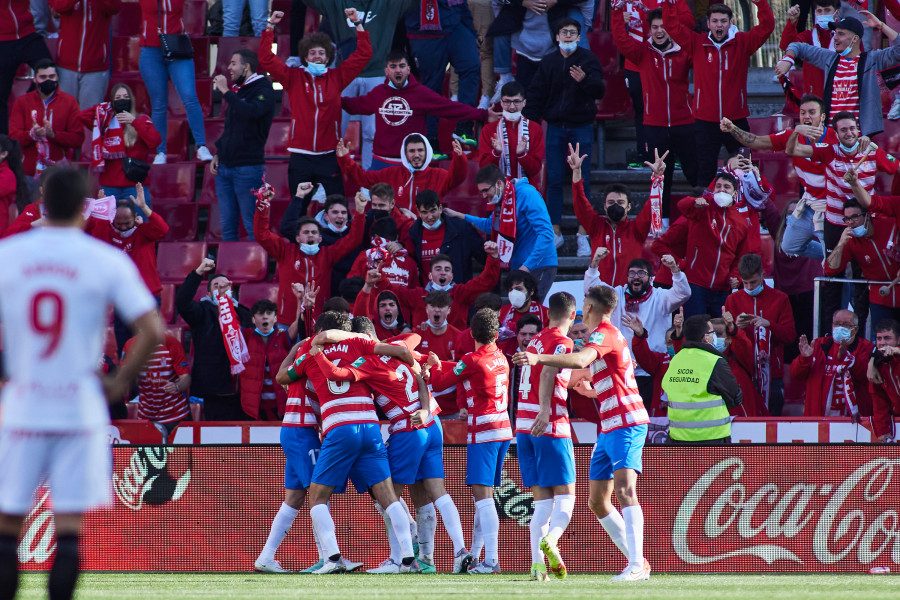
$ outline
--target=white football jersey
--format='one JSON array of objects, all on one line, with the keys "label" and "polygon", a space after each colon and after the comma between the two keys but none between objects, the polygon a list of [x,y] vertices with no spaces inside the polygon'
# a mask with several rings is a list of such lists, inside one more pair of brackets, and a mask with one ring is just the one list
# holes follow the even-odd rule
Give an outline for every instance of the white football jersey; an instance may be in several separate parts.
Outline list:
[{"label": "white football jersey", "polygon": [[98,375],[106,328],[109,323],[109,308],[113,306],[127,323],[158,307],[131,259],[112,247],[74,228],[44,227],[0,241],[0,319],[2,323],[4,368],[9,381],[0,398],[2,427],[39,431],[91,429],[109,423],[107,407]]}]

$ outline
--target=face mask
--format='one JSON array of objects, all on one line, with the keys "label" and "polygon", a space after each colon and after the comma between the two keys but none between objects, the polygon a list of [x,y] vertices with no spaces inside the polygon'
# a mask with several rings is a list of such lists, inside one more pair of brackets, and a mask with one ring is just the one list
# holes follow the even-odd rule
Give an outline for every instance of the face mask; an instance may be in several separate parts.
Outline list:
[{"label": "face mask", "polygon": [[242,86],[248,77],[244,74],[242,74],[242,75],[234,79],[233,82],[235,85]]},{"label": "face mask", "polygon": [[725,192],[716,192],[713,196],[715,203],[720,207],[725,208],[733,203],[733,196]]},{"label": "face mask", "polygon": [[715,336],[712,345],[718,352],[722,353],[725,349],[725,340],[723,337]]},{"label": "face mask", "polygon": [[845,57],[849,55],[849,54],[852,50],[852,46],[848,46],[842,51],[841,51],[840,55]]},{"label": "face mask", "polygon": [[268,337],[270,335],[274,332],[274,328],[267,333],[263,333],[258,327],[254,329],[256,333],[264,337]]},{"label": "face mask", "polygon": [[122,231],[123,230],[116,230],[119,236],[126,239],[132,236],[136,230],[136,225],[130,228],[130,229]]},{"label": "face mask", "polygon": [[120,99],[118,100],[114,100],[111,104],[112,108],[115,113],[129,112],[131,108],[132,103],[130,99]]},{"label": "face mask", "polygon": [[815,25],[823,29],[828,29],[828,24],[834,22],[834,14],[828,15],[819,15],[815,17]]},{"label": "face mask", "polygon": [[58,82],[53,80],[45,80],[36,85],[43,95],[48,96],[54,93],[58,86]]},{"label": "face mask", "polygon": [[347,229],[347,225],[346,224],[343,226],[339,228],[337,227],[333,224],[329,222],[330,223],[326,223],[326,227],[330,230],[336,233],[341,233]]},{"label": "face mask", "polygon": [[618,204],[614,204],[606,207],[606,211],[607,215],[612,221],[617,222],[621,221],[625,216],[626,212],[624,207]]},{"label": "face mask", "polygon": [[448,321],[449,320],[445,317],[443,321],[439,324],[435,326],[431,320],[428,321],[428,325],[434,330],[442,329],[443,328],[447,325]]},{"label": "face mask", "polygon": [[842,342],[849,341],[851,336],[851,329],[841,326],[837,326],[832,328],[832,336],[835,342],[841,343]]},{"label": "face mask", "polygon": [[851,233],[855,237],[859,238],[864,236],[867,232],[867,225],[863,224],[852,229]]},{"label": "face mask", "polygon": [[852,146],[849,147],[845,146],[842,142],[840,145],[841,149],[847,153],[855,153],[859,145],[859,141],[857,139],[857,142]]},{"label": "face mask", "polygon": [[437,230],[441,225],[443,220],[439,219],[433,223],[435,224],[429,225],[423,221],[423,227],[428,230],[431,231]]},{"label": "face mask", "polygon": [[503,118],[509,121],[516,122],[520,119],[522,115],[521,111],[515,112],[511,112],[504,110],[502,112]]},{"label": "face mask", "polygon": [[527,298],[525,293],[519,290],[513,289],[508,294],[509,300],[511,304],[514,308],[518,309],[524,306],[526,302]]},{"label": "face mask", "polygon": [[749,290],[745,288],[745,292],[751,296],[757,296],[762,292],[764,288],[764,284],[761,284],[757,287]]},{"label": "face mask", "polygon": [[373,223],[378,220],[390,216],[390,214],[388,211],[379,209],[377,210],[374,209],[370,211],[373,221]]},{"label": "face mask", "polygon": [[389,323],[384,321],[383,319],[380,319],[381,323],[382,326],[387,329],[393,329],[397,327],[398,323],[398,319],[396,318],[391,322]]},{"label": "face mask", "polygon": [[658,50],[663,51],[667,49],[671,46],[671,40],[667,40],[661,44],[656,43],[655,41],[650,43]]},{"label": "face mask", "polygon": [[666,351],[669,357],[674,357],[675,355],[675,348],[672,346],[667,346],[667,350]]},{"label": "face mask", "polygon": [[307,63],[307,71],[311,73],[314,77],[318,77],[324,75],[327,70],[327,66],[322,64],[316,63]]},{"label": "face mask", "polygon": [[300,250],[304,253],[311,256],[317,254],[319,250],[319,244],[300,244]]},{"label": "face mask", "polygon": [[564,52],[569,53],[574,52],[577,47],[577,42],[559,42],[559,48]]},{"label": "face mask", "polygon": [[452,282],[444,286],[439,285],[433,282],[432,283],[432,289],[438,291],[448,291],[453,287],[454,283]]},{"label": "face mask", "polygon": [[501,199],[501,195],[497,194],[496,194],[487,202],[490,204],[497,204],[499,203]]}]

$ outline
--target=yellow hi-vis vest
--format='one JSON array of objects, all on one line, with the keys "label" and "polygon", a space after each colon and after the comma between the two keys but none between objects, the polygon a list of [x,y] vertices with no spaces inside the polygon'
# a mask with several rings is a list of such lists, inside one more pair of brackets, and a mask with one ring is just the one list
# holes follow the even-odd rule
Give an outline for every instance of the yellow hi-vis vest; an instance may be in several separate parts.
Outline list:
[{"label": "yellow hi-vis vest", "polygon": [[685,348],[676,354],[671,361],[667,373],[662,382],[662,387],[668,398],[669,435],[673,440],[684,441],[703,441],[731,437],[731,419],[723,398],[709,393],[706,389],[714,367],[720,357],[714,354],[698,348]]}]

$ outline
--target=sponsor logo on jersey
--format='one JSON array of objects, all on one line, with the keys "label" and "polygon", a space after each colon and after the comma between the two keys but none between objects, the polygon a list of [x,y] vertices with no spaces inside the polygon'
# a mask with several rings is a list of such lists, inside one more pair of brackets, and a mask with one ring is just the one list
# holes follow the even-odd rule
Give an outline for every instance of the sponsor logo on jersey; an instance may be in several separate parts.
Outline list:
[{"label": "sponsor logo on jersey", "polygon": [[466,367],[466,365],[461,359],[455,366],[453,369],[453,373],[458,376],[463,372]]},{"label": "sponsor logo on jersey", "polygon": [[566,349],[565,345],[559,344],[554,351],[554,354],[563,354],[567,352],[567,347]]},{"label": "sponsor logo on jersey", "polygon": [[364,357],[360,357],[351,364],[352,367],[357,367],[357,368],[361,366],[366,362]]},{"label": "sponsor logo on jersey", "polygon": [[594,344],[598,345],[602,344],[605,338],[605,334],[598,332],[594,332],[590,334],[588,342],[590,344]]}]

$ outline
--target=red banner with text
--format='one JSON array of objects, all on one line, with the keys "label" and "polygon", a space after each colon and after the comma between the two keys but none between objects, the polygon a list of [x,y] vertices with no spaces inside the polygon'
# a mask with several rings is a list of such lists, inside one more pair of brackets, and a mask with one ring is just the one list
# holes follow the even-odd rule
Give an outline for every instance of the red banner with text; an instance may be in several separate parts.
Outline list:
[{"label": "red banner with text", "polygon": [[[865,571],[872,567],[900,565],[900,471],[900,449],[895,445],[748,445],[717,447],[646,447],[638,491],[645,518],[645,554],[656,572]],[[114,446],[113,506],[86,516],[82,565],[87,570],[138,571],[249,571],[266,539],[271,522],[282,501],[284,457],[280,447],[271,445],[205,446]],[[590,446],[576,446],[578,500],[573,518],[559,546],[570,571],[620,571],[626,562],[587,507]],[[331,504],[342,554],[371,568],[389,555],[384,526],[368,495],[353,492],[334,496]],[[528,523],[532,509],[532,495],[522,487],[513,445],[506,460],[502,483],[494,492],[501,520],[500,559],[504,571],[528,571],[530,564]],[[50,499],[42,489],[25,524],[19,556],[27,570],[48,569],[55,546]],[[301,510],[276,557],[290,570],[303,569],[318,560],[307,509]],[[465,446],[445,447],[446,487],[458,506],[469,541],[473,515],[473,500],[465,485]],[[439,523],[435,555],[439,571],[450,571],[453,547]]]}]

